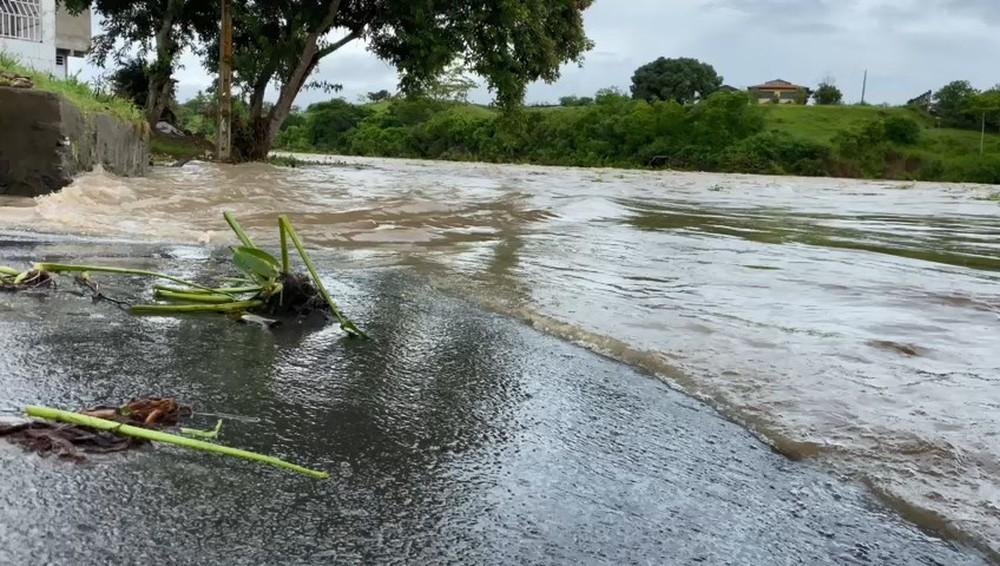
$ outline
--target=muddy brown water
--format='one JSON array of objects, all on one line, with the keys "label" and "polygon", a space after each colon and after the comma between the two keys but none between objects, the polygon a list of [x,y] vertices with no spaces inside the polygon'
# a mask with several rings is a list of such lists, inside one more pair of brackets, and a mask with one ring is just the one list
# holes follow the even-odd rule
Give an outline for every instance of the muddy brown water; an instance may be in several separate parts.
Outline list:
[{"label": "muddy brown water", "polygon": [[58,194],[31,201],[0,201],[0,225],[5,229],[190,244],[188,250],[207,250],[230,243],[220,212],[232,209],[254,235],[266,243],[279,213],[290,214],[309,244],[333,254],[344,269],[399,269],[440,291],[530,323],[538,329],[653,373],[670,385],[702,399],[794,459],[801,459],[862,481],[911,521],[1000,551],[1000,216],[999,188],[685,173],[657,173],[341,158],[339,165],[280,168],[265,165],[227,166],[193,163],[179,169],[158,169],[147,179],[122,179],[92,173]]}]

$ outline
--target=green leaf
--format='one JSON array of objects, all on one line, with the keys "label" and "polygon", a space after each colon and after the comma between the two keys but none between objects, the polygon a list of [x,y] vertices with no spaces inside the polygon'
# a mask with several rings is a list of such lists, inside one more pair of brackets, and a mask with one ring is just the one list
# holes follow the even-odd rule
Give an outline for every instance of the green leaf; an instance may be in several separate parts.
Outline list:
[{"label": "green leaf", "polygon": [[267,282],[276,280],[279,274],[279,263],[277,259],[260,249],[242,246],[234,249],[233,261],[238,268],[255,279],[262,282]]}]

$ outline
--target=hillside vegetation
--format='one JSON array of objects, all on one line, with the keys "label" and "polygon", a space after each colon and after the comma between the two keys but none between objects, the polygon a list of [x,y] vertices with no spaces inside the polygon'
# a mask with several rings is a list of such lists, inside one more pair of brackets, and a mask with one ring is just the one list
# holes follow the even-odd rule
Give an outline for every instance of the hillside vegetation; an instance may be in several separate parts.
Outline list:
[{"label": "hillside vegetation", "polygon": [[985,155],[979,156],[979,132],[938,127],[934,118],[915,109],[862,106],[755,106],[743,93],[717,93],[697,104],[636,100],[615,91],[604,91],[589,105],[525,109],[511,116],[477,105],[421,99],[395,99],[375,104],[353,104],[338,99],[310,106],[306,111],[292,115],[278,139],[278,147],[287,150],[373,156],[525,163],[574,166],[657,167],[708,171],[1000,183],[1000,134],[988,133]]}]

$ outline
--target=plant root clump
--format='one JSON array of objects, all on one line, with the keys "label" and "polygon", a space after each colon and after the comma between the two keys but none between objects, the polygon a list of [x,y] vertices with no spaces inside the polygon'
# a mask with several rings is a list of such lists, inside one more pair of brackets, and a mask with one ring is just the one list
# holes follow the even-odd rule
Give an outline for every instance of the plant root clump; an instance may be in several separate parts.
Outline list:
[{"label": "plant root clump", "polygon": [[[108,453],[124,451],[144,445],[149,441],[82,426],[38,421],[31,421],[12,425],[0,423],[0,436],[30,452],[44,456],[52,454],[60,458],[80,462],[85,460],[85,453]],[[134,400],[120,407],[101,406],[79,411],[82,414],[131,425],[157,429],[174,426],[192,415],[190,407],[180,405],[173,399],[148,398]]]},{"label": "plant root clump", "polygon": [[289,318],[305,317],[315,312],[330,313],[329,306],[308,275],[291,273],[280,275],[280,282],[283,288],[280,292],[265,298],[265,305],[253,310],[257,314],[274,317]]},{"label": "plant root clump", "polygon": [[79,411],[81,414],[147,428],[160,428],[178,425],[181,419],[188,418],[193,414],[190,407],[180,405],[172,398],[145,398],[131,401],[119,407],[101,406]]},{"label": "plant root clump", "polygon": [[32,270],[27,272],[21,281],[0,282],[0,290],[7,291],[15,291],[36,289],[53,288],[56,286],[55,280],[51,273],[44,271]]},{"label": "plant root clump", "polygon": [[28,451],[44,456],[52,454],[60,458],[80,462],[85,460],[84,453],[107,453],[124,451],[146,442],[139,439],[121,436],[107,431],[100,431],[73,425],[34,421],[10,425],[0,423],[0,436]]}]

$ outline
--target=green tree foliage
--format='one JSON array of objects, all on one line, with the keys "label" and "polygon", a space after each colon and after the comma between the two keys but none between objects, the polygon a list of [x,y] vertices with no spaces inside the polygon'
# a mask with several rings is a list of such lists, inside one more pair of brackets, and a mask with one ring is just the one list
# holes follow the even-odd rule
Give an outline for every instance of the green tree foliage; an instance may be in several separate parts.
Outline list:
[{"label": "green tree foliage", "polygon": [[210,89],[208,93],[200,91],[192,98],[177,106],[177,119],[182,130],[209,139],[215,138],[218,115],[218,104],[214,89]]},{"label": "green tree foliage", "polygon": [[885,118],[882,123],[886,140],[905,145],[913,145],[919,142],[921,135],[922,129],[919,123],[915,120],[909,117],[893,115]]},{"label": "green tree foliage", "polygon": [[[142,58],[136,58],[123,62],[108,78],[113,95],[132,100],[139,108],[145,108],[148,96],[150,75],[148,65]],[[173,96],[173,89],[171,89],[171,96]]]},{"label": "green tree foliage", "polygon": [[564,107],[583,106],[594,104],[594,99],[591,97],[565,96],[559,98],[559,105]]},{"label": "green tree foliage", "polygon": [[831,80],[825,80],[819,84],[816,90],[811,96],[817,105],[838,105],[842,103],[843,99],[843,94],[840,89],[833,84]]},{"label": "green tree foliage", "polygon": [[[554,81],[559,75],[559,66],[568,61],[579,61],[592,44],[584,32],[582,14],[593,0],[506,0],[502,2],[459,0],[448,2],[408,2],[365,0],[312,0],[301,2],[282,0],[244,0],[235,7],[234,30],[237,56],[235,60],[236,82],[250,97],[249,146],[235,145],[247,159],[265,157],[291,110],[292,103],[322,60],[353,40],[363,38],[372,53],[395,66],[400,75],[400,89],[405,93],[426,93],[454,60],[466,61],[469,71],[483,78],[502,107],[514,107],[522,101],[526,85],[537,80]],[[262,105],[263,94],[269,85],[278,86],[279,98],[266,113]],[[208,67],[213,66],[217,51],[210,46],[206,51]],[[327,43],[329,35],[337,38]]]},{"label": "green tree foliage", "polygon": [[195,39],[218,25],[217,3],[192,0],[96,0],[63,0],[71,14],[92,6],[102,20],[102,33],[94,37],[91,60],[102,67],[111,62],[124,64],[137,47],[140,59],[151,53],[155,56],[145,70],[148,78],[147,94],[144,98],[147,120],[154,125],[170,101],[174,87],[172,79],[177,57],[183,48],[192,45]]},{"label": "green tree foliage", "polygon": [[976,94],[969,99],[966,108],[968,112],[985,124],[988,129],[1000,129],[1000,84],[989,90]]},{"label": "green tree foliage", "polygon": [[341,147],[345,134],[352,131],[372,112],[364,106],[353,105],[342,99],[334,99],[330,101],[310,105],[304,114],[292,113],[286,123],[286,127],[279,136],[280,145],[295,150],[310,149],[324,151],[336,151]]},{"label": "green tree foliage", "polygon": [[942,121],[944,125],[952,127],[972,127],[975,123],[975,117],[968,111],[978,91],[967,81],[953,81],[934,93],[932,110]]},{"label": "green tree foliage", "polygon": [[650,101],[673,101],[683,104],[690,103],[710,95],[721,87],[723,80],[711,65],[689,58],[678,58],[670,59],[662,57],[637,69],[632,78],[631,92],[634,98]]},{"label": "green tree foliage", "polygon": [[389,90],[383,89],[381,90],[372,92],[368,92],[365,98],[370,102],[375,103],[390,99],[392,95]]},{"label": "green tree foliage", "polygon": [[[1000,180],[1000,156],[942,153],[934,136],[924,133],[919,114],[896,111],[872,111],[873,118],[853,130],[846,130],[831,140],[801,137],[788,131],[765,130],[764,114],[780,110],[753,105],[746,93],[717,93],[695,106],[673,102],[636,100],[612,89],[604,89],[592,105],[529,109],[514,113],[500,113],[485,107],[416,97],[392,99],[389,104],[351,105],[343,101],[314,105],[301,114],[292,114],[281,134],[279,148],[360,155],[546,164],[551,165],[634,167],[659,166],[686,169],[776,174],[821,175],[983,182]],[[838,109],[802,109],[826,115]]]},{"label": "green tree foliage", "polygon": [[282,145],[291,149],[305,149],[312,139],[325,139],[323,150],[338,153],[430,158],[508,160],[567,165],[644,165],[657,155],[679,156],[671,163],[676,166],[711,167],[719,163],[726,146],[763,131],[761,112],[743,93],[717,93],[699,105],[686,107],[671,101],[636,101],[616,90],[603,89],[594,104],[563,109],[530,110],[511,115],[499,114],[481,107],[422,98],[396,99],[383,109],[372,110],[340,101],[311,106],[304,114],[304,128],[288,127],[281,137]]},{"label": "green tree foliage", "polygon": [[438,75],[429,81],[423,89],[423,93],[429,98],[440,101],[467,102],[469,92],[478,86],[477,82],[469,76],[466,66],[460,63],[453,63],[447,67]]}]

